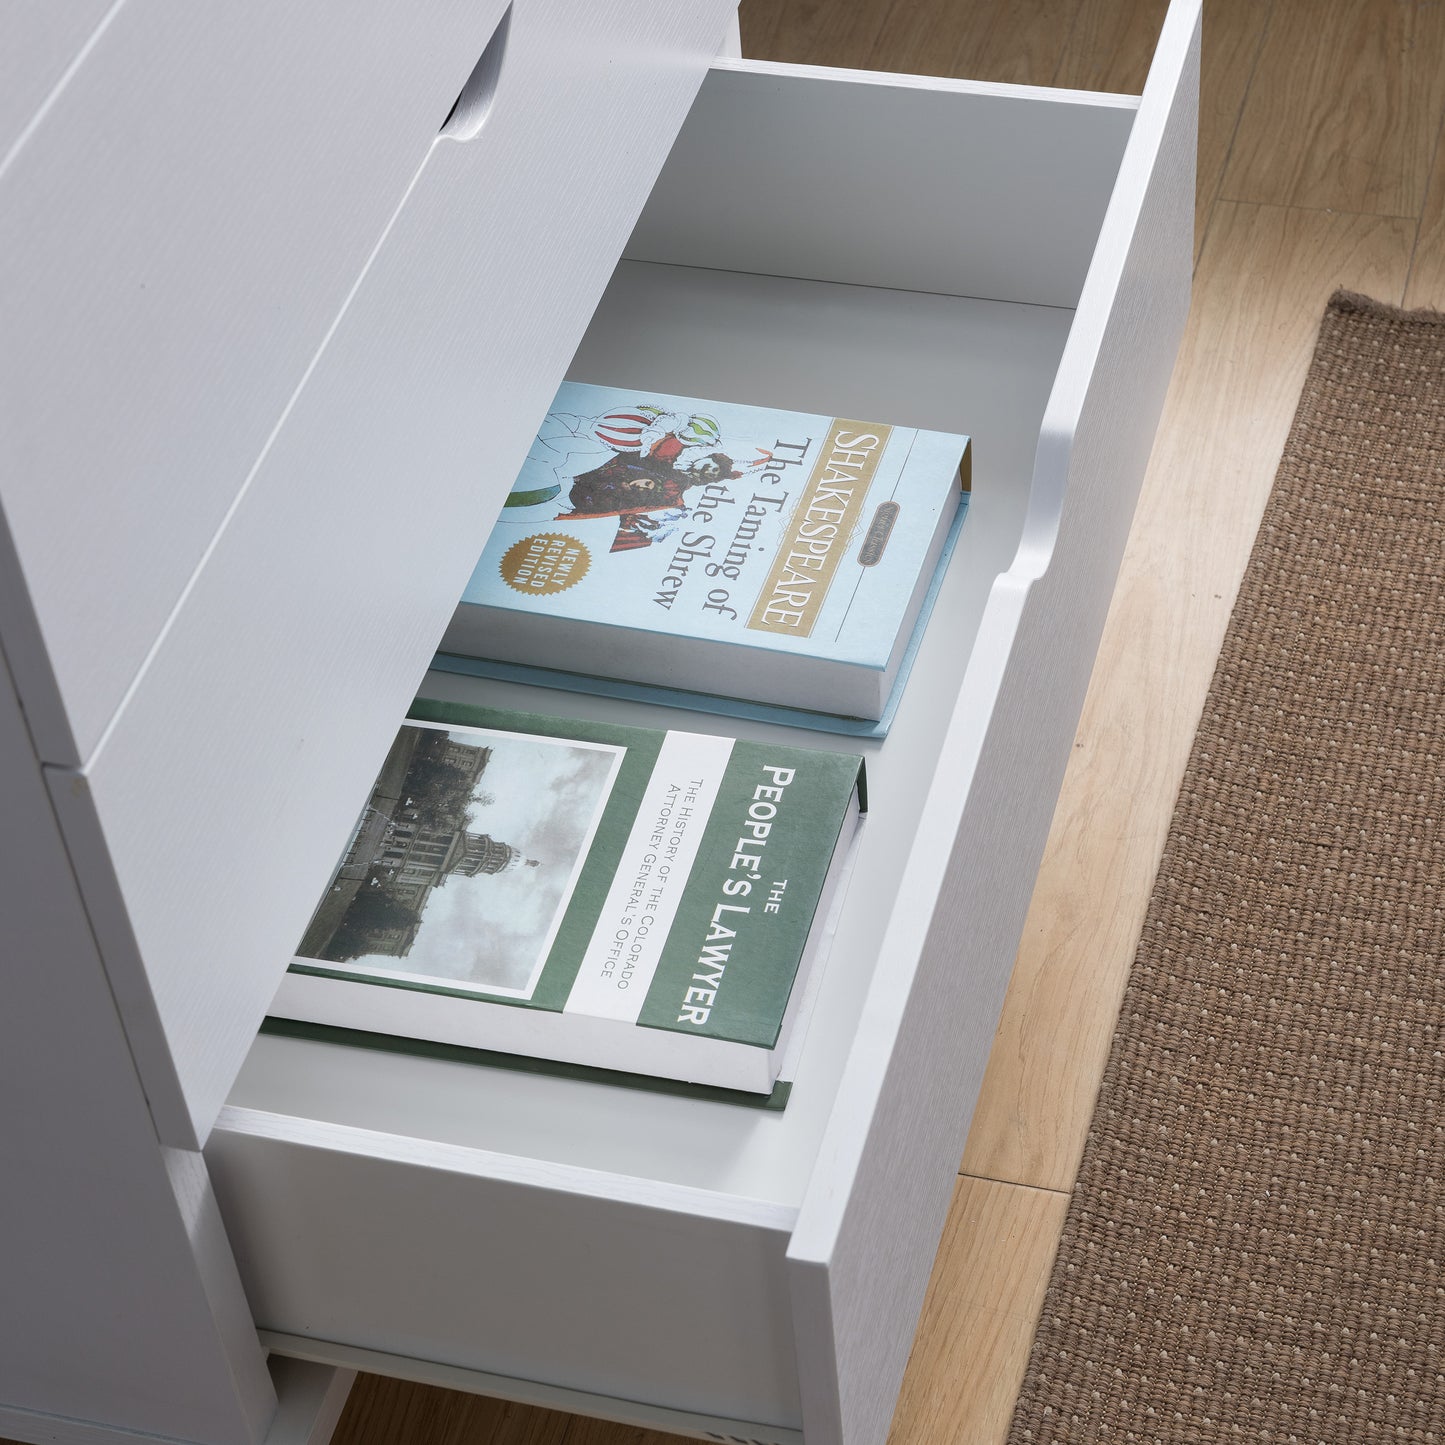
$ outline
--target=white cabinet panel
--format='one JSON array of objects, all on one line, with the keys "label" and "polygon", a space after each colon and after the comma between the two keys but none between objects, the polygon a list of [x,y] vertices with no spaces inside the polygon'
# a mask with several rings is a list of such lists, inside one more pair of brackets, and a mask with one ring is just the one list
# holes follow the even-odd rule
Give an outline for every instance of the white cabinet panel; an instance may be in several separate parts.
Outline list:
[{"label": "white cabinet panel", "polygon": [[[52,769],[52,788],[93,914],[104,958],[164,1138],[183,1145],[203,1138],[224,1098],[520,462],[725,26],[726,4],[659,17],[652,0],[615,0],[584,6],[519,4],[512,15],[491,110],[471,140],[438,139],[329,340],[116,723],[84,770]],[[616,184],[622,164],[632,189]]]},{"label": "white cabinet panel", "polygon": [[9,0],[0,10],[0,169],[45,101],[50,97],[106,16],[121,0],[72,0],[61,5],[52,0]]},{"label": "white cabinet panel", "polygon": [[[505,0],[438,0],[212,5],[183,0],[123,4],[0,178],[0,607],[0,627],[38,747],[45,761],[77,766],[89,758],[192,578],[502,13]],[[46,33],[64,31],[59,15],[85,7],[47,6]]]},{"label": "white cabinet panel", "polygon": [[205,1440],[210,1445],[261,1445],[276,1402],[201,1159],[159,1147],[8,672],[0,661],[0,911],[5,930],[0,1022],[0,1432],[39,1440],[82,1436],[96,1420],[148,1436]]}]

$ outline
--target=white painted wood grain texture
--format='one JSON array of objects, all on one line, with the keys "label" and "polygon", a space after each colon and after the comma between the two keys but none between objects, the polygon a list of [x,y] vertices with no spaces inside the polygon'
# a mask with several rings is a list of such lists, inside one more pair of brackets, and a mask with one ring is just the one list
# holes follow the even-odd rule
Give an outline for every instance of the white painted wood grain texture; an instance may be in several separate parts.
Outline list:
[{"label": "white painted wood grain texture", "polygon": [[[52,786],[113,984],[163,1137],[184,1147],[203,1139],[231,1084],[557,383],[725,25],[725,0],[660,14],[651,0],[613,1],[517,8],[494,106],[479,135],[468,141],[438,140],[335,330],[114,727],[82,773],[54,770]],[[630,189],[616,187],[618,156],[625,156]]]},{"label": "white painted wood grain texture", "polygon": [[[797,1210],[766,1199],[751,1199],[717,1190],[646,1179],[615,1171],[498,1154],[491,1151],[231,1105],[220,1114],[206,1157],[221,1164],[237,1149],[251,1149],[256,1159],[265,1161],[268,1146],[275,1145],[278,1159],[286,1151],[356,1154],[425,1176],[432,1171],[481,1179],[492,1185],[512,1185],[521,1190],[536,1189],[790,1234]],[[223,1207],[228,1215],[240,1214],[242,1194],[223,1194]],[[258,1166],[262,1173],[280,1175],[285,1166],[263,1162]],[[633,1095],[619,1096],[614,1088],[609,1095],[616,1106],[632,1101]],[[478,1082],[485,1076],[473,1068],[471,1075]],[[525,1241],[540,1248],[541,1241]],[[264,1201],[264,1189],[255,1195]]]},{"label": "white painted wood grain texture", "polygon": [[50,0],[8,0],[0,10],[0,171],[36,115],[63,82],[68,71],[110,11],[118,6],[121,0],[72,0],[62,5]]},{"label": "white painted wood grain texture", "polygon": [[0,666],[0,814],[4,819],[0,906],[6,929],[5,1002],[0,1011],[0,1120],[0,1279],[0,1430],[24,1439],[97,1440],[96,1426],[223,1445],[259,1445],[276,1403],[200,1159],[163,1151],[157,1141],[8,674]]},{"label": "white painted wood grain texture", "polygon": [[1137,103],[1135,98],[749,61],[720,61],[713,67],[628,248],[629,258],[934,293],[1070,307],[1076,304]]},{"label": "white painted wood grain texture", "polygon": [[794,1211],[551,1166],[509,1165],[469,1152],[228,1109],[207,1150],[257,1321],[263,1327],[402,1356],[707,1414],[798,1425],[797,1383],[792,1364],[784,1256]]},{"label": "white painted wood grain texture", "polygon": [[885,1437],[1030,895],[1188,306],[1192,237],[1200,0],[1176,0],[1166,22],[1046,416],[1024,544],[1011,572],[998,582],[941,752],[942,761],[898,899],[856,1041],[789,1252],[806,1435],[833,1445],[869,1445]]},{"label": "white painted wood grain texture", "polygon": [[505,0],[288,4],[274,0],[234,7],[197,6],[188,0],[146,0],[121,7],[0,177],[0,503],[18,565],[0,592],[0,626],[43,759],[74,766],[88,759],[165,625],[491,33]]}]

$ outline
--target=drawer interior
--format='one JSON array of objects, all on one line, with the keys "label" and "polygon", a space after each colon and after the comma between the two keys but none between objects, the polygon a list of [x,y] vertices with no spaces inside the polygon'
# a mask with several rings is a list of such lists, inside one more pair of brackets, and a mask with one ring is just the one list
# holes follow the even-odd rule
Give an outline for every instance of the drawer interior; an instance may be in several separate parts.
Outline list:
[{"label": "drawer interior", "polygon": [[[728,1437],[882,1440],[902,1372],[1187,307],[1198,64],[1198,0],[1172,4],[1141,99],[728,61],[714,66],[573,361],[573,377],[967,431],[975,446],[973,502],[889,738],[867,742],[872,807],[787,1108],[781,1115],[714,1102],[271,1037],[256,1041],[206,1156],[256,1317],[289,1352],[429,1379],[443,1366],[490,1394],[584,1391],[588,1412],[657,1423],[635,1404],[683,1414],[664,1423]],[[768,738],[767,725],[435,674],[426,695]],[[581,1239],[580,1260],[525,1272],[523,1318],[497,1305],[496,1279]],[[721,1282],[700,1311],[691,1278],[696,1258]],[[832,736],[777,730],[789,743],[835,746]],[[767,1423],[766,1431],[723,1429],[725,1419]],[[497,504],[513,478],[487,478]]]},{"label": "drawer interior", "polygon": [[[1030,515],[1061,504],[1057,489],[1032,485],[1040,432],[1138,102],[1126,98],[723,61],[714,70],[572,364],[571,377],[969,432],[975,448],[973,501],[897,718],[886,741],[865,741],[874,804],[789,1105],[783,1113],[269,1036],[258,1039],[231,1094],[232,1109],[255,1110],[571,1170],[634,1178],[640,1188],[677,1186],[795,1210],[802,1202],[879,957],[919,924],[890,917],[907,890],[910,851],[997,577],[1009,569],[1033,525],[1046,536],[1058,518]],[[850,748],[857,740],[434,673],[423,695],[784,740]]]}]

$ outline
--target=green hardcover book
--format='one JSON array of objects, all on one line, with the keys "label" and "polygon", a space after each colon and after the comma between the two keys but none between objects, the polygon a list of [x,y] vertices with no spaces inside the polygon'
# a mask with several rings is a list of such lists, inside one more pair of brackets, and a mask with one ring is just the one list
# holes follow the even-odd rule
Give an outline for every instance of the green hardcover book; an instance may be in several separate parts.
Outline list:
[{"label": "green hardcover book", "polygon": [[826,919],[863,806],[863,763],[857,755],[448,704],[419,703],[397,736],[270,1011],[278,1018],[762,1094],[772,1090],[820,962]]}]

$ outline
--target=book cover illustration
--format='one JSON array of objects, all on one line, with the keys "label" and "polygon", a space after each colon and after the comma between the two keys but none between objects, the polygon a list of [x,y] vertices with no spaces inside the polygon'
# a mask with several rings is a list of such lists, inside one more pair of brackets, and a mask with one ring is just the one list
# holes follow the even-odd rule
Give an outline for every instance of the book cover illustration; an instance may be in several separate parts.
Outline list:
[{"label": "book cover illustration", "polygon": [[[764,1052],[776,1048],[861,765],[859,758],[713,737],[437,704],[400,729],[271,1012],[286,1017],[625,1069],[664,1072],[683,1055],[651,1058],[635,1044],[638,1031],[739,1044]],[[707,1078],[708,1064],[688,1059],[674,1076]],[[772,1081],[742,1083],[725,1070],[719,1083],[768,1088]]]},{"label": "book cover illustration", "polygon": [[[967,485],[968,438],[819,415],[566,383],[556,397],[473,574],[443,650],[587,671],[579,636],[549,636],[527,622],[528,617],[563,619],[667,639],[683,638],[886,670],[895,658]],[[696,669],[677,653],[609,655],[607,641],[586,644],[595,670],[665,685],[696,686]],[[468,622],[467,608],[483,609],[486,621]]]}]

